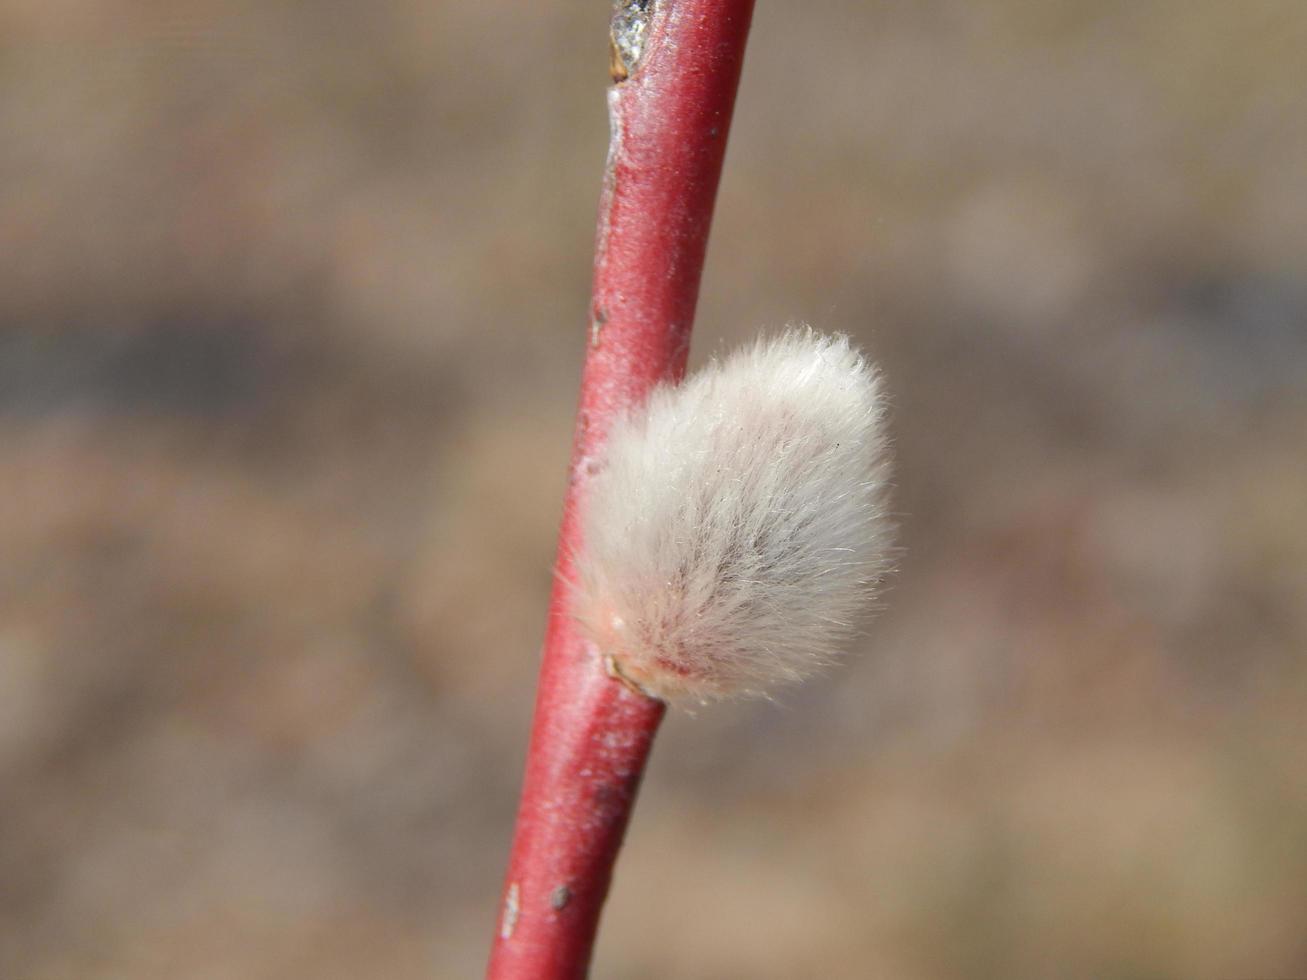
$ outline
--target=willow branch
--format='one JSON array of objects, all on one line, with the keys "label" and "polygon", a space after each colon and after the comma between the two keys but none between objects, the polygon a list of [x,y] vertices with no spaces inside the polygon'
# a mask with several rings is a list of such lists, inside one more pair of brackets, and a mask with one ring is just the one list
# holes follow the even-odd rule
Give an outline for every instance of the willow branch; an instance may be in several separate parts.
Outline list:
[{"label": "willow branch", "polygon": [[643,401],[658,382],[679,379],[684,371],[710,226],[754,0],[629,0],[618,5],[613,22],[613,84],[608,93],[611,135],[598,223],[590,321],[572,457],[524,785],[488,975],[490,979],[572,980],[586,975],[602,905],[664,704],[635,691],[608,673],[597,650],[579,634],[568,605],[573,557],[582,547],[577,516],[612,422]]}]

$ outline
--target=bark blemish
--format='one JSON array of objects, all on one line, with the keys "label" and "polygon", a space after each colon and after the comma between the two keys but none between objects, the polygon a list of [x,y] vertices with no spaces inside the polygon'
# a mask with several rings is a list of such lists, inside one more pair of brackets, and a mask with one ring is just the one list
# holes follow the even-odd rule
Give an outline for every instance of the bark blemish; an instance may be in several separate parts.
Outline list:
[{"label": "bark blemish", "polygon": [[511,938],[517,923],[520,911],[520,888],[518,882],[514,882],[509,886],[505,900],[500,932],[501,939],[506,940]]}]

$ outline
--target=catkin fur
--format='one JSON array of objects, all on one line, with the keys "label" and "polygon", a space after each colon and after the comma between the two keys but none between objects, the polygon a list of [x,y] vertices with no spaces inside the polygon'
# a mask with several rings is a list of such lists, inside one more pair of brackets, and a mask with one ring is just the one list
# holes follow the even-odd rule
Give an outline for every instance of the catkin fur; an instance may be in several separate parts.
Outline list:
[{"label": "catkin fur", "polygon": [[644,407],[616,423],[583,505],[582,532],[573,608],[583,628],[616,673],[653,696],[669,700],[706,700],[741,695],[763,695],[777,683],[797,681],[836,658],[886,570],[892,530],[884,512],[889,467],[879,375],[846,337],[793,328],[710,364],[678,386],[659,386]]}]

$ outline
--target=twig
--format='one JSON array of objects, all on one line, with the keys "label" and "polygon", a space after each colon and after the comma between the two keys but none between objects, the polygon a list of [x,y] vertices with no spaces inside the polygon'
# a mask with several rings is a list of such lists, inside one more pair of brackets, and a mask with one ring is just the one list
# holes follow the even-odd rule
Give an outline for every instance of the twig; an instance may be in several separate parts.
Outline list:
[{"label": "twig", "polygon": [[574,445],[524,786],[488,976],[489,980],[579,978],[587,972],[598,919],[650,747],[666,706],[633,690],[608,673],[595,647],[581,636],[568,606],[573,556],[580,547],[577,513],[611,425],[660,382],[683,375],[709,230],[754,0],[623,0],[613,18],[613,86],[608,92],[611,138],[598,226],[590,325]]}]

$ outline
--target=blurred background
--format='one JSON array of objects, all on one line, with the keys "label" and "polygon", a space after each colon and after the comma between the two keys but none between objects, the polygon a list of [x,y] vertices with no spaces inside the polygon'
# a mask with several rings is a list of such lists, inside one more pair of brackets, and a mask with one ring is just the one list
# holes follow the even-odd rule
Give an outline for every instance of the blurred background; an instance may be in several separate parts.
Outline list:
[{"label": "blurred background", "polygon": [[[584,341],[593,228],[606,143],[606,2],[1,0],[0,37],[0,976],[7,978],[460,978],[480,975],[493,926],[524,753]],[[893,398],[902,554],[885,610],[844,667],[773,702],[675,713],[664,727],[606,916],[594,975],[606,978],[1307,977],[1307,16],[1298,0],[760,2],[709,254],[692,363],[792,319],[850,332],[883,364]]]}]

